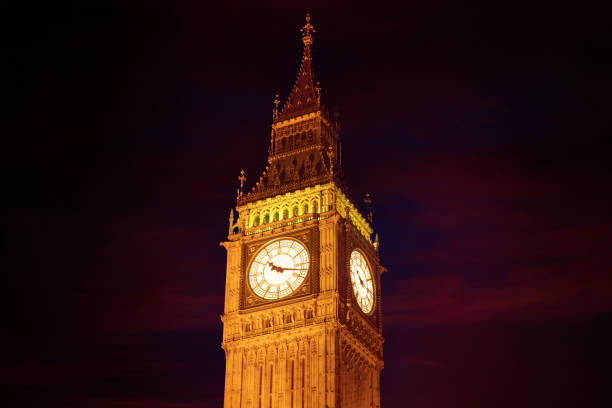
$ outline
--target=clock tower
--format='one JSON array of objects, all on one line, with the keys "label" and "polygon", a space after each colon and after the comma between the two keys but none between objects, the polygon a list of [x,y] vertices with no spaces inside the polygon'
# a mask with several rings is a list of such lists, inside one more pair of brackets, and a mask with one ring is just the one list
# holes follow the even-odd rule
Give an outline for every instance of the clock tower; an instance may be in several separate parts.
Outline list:
[{"label": "clock tower", "polygon": [[[351,199],[343,182],[341,148],[337,118],[330,116],[321,101],[321,89],[313,74],[311,50],[314,30],[308,14],[301,30],[304,51],[298,76],[291,93],[281,108],[278,94],[275,100],[267,166],[249,191],[243,192],[246,175],[241,171],[236,208],[230,211],[228,240],[220,244],[227,249],[227,264],[222,346],[226,356],[224,408],[380,408],[380,373],[383,368],[380,277],[385,268],[381,266],[378,254],[378,239],[374,237],[371,212],[362,215]],[[365,202],[369,207],[370,199],[366,194]]]}]

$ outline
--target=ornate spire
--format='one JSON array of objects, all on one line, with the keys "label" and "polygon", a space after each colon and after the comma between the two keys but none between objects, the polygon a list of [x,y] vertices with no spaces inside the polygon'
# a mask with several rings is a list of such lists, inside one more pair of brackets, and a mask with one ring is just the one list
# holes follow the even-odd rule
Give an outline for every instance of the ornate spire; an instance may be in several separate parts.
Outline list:
[{"label": "ornate spire", "polygon": [[334,173],[334,166],[335,152],[331,144],[330,144],[326,153],[328,157],[330,165],[330,173],[332,177]]},{"label": "ornate spire", "polygon": [[277,119],[275,118],[279,116],[278,106],[280,102],[279,97],[279,93],[277,92],[275,96],[274,102],[273,115],[273,119]]},{"label": "ornate spire", "polygon": [[239,178],[238,179],[240,182],[240,188],[237,192],[237,201],[239,201],[243,196],[243,189],[244,183],[246,180],[245,171],[242,169],[241,169]]},{"label": "ornate spire", "polygon": [[320,107],[321,89],[317,81],[315,83],[312,67],[311,45],[313,44],[313,38],[312,33],[316,32],[313,26],[310,22],[310,14],[306,14],[306,23],[301,29],[302,40],[304,44],[304,50],[300,68],[295,84],[281,112],[275,119],[278,120],[284,120],[297,115],[308,113],[317,109]]},{"label": "ornate spire", "polygon": [[229,230],[228,235],[231,235],[232,233],[233,228],[234,224],[234,214],[233,207],[230,211],[229,220]]},{"label": "ornate spire", "polygon": [[333,180],[343,186],[341,162],[341,147],[338,128],[333,122],[321,101],[321,86],[313,75],[311,47],[314,41],[313,35],[315,30],[307,14],[305,23],[299,32],[303,45],[303,53],[297,78],[289,95],[283,105],[277,92],[273,101],[272,112],[273,121],[270,134],[268,164],[259,179],[253,179],[254,185],[242,189],[243,179],[238,192],[238,205],[327,182]]},{"label": "ornate spire", "polygon": [[363,200],[366,205],[367,217],[368,222],[373,225],[373,216],[371,208],[372,201],[371,197],[367,191]]}]

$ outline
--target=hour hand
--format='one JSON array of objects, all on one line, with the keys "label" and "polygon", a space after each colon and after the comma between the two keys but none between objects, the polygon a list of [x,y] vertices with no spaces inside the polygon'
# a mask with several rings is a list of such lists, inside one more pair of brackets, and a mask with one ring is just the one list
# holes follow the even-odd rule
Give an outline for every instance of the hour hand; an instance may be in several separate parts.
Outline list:
[{"label": "hour hand", "polygon": [[269,265],[272,270],[275,271],[282,273],[284,270],[284,268],[276,266],[271,262],[269,262]]}]

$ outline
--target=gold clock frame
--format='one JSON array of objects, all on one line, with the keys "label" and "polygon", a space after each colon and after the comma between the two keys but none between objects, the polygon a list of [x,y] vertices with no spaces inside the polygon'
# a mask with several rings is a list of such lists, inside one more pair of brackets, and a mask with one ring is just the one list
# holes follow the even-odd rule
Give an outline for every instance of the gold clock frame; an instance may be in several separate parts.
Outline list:
[{"label": "gold clock frame", "polygon": [[[378,286],[376,277],[375,270],[372,266],[372,262],[368,258],[365,252],[358,246],[354,246],[348,253],[348,278],[351,286],[350,290],[352,297],[352,299],[358,308],[360,312],[367,316],[373,316],[377,309],[377,296]],[[352,272],[350,262],[351,254],[355,251],[359,253],[364,259],[368,267],[370,276],[372,283],[373,288],[372,293],[373,297],[372,302],[372,309],[368,312],[364,311],[359,303],[356,298],[355,293],[353,286],[354,285],[351,276]]]},{"label": "gold clock frame", "polygon": [[[311,295],[318,292],[318,270],[319,266],[318,235],[318,229],[315,234],[316,228],[310,228],[305,230],[297,231],[272,238],[273,237],[263,237],[255,241],[245,244],[245,250],[241,269],[240,284],[241,288],[240,309],[243,310],[261,306],[272,306],[298,298]],[[249,278],[249,271],[254,259],[261,249],[267,245],[276,241],[284,239],[289,239],[297,241],[305,248],[309,256],[309,269],[305,279],[295,291],[285,297],[278,299],[264,299],[258,296],[253,290],[250,285]]]}]

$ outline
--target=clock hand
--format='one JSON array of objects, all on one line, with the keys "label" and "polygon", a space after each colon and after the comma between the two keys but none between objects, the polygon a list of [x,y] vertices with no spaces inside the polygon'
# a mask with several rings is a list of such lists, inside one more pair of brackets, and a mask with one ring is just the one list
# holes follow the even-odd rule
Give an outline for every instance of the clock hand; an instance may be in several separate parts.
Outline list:
[{"label": "clock hand", "polygon": [[269,262],[269,265],[272,270],[275,271],[282,273],[284,270],[284,268],[277,266],[276,266],[271,262]]}]

